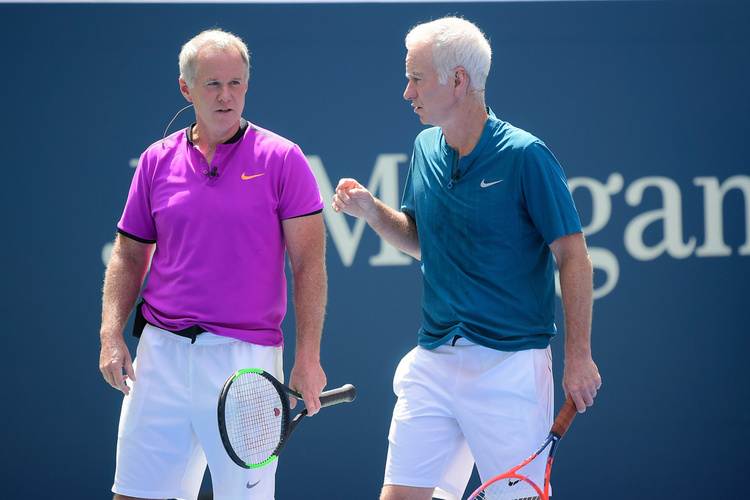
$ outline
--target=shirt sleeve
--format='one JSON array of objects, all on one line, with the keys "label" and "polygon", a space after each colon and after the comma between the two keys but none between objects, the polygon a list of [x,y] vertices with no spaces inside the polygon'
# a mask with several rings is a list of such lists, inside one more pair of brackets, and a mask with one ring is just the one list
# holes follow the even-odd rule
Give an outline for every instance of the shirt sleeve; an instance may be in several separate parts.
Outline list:
[{"label": "shirt sleeve", "polygon": [[529,216],[547,244],[551,243],[559,237],[581,231],[580,220],[562,168],[558,161],[547,147],[540,141],[535,141],[525,149],[522,161],[521,180],[522,188]]},{"label": "shirt sleeve", "polygon": [[324,206],[320,190],[311,168],[305,156],[297,145],[293,145],[285,155],[279,204],[279,218],[288,219],[322,211]]},{"label": "shirt sleeve", "polygon": [[404,188],[400,210],[404,213],[408,215],[411,219],[416,220],[415,208],[413,190],[413,178],[414,156],[413,152],[409,168],[408,170]]},{"label": "shirt sleeve", "polygon": [[150,195],[151,188],[150,181],[148,156],[145,152],[141,157],[133,177],[125,207],[117,228],[123,233],[139,241],[150,243],[156,243],[156,229],[151,210]]}]

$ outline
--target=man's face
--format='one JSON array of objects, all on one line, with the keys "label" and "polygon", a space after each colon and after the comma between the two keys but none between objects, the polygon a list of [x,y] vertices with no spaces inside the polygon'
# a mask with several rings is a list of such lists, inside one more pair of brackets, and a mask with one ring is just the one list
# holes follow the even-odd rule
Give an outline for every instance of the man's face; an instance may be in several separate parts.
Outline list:
[{"label": "man's face", "polygon": [[451,116],[451,108],[456,102],[451,82],[441,85],[438,81],[438,74],[434,67],[432,49],[429,44],[419,44],[408,51],[406,59],[406,76],[409,80],[403,96],[406,100],[410,100],[415,113],[419,115],[422,123],[427,125],[444,126]]},{"label": "man's face", "polygon": [[232,128],[238,124],[244,107],[246,93],[248,86],[246,79],[246,70],[240,55],[236,50],[220,51],[205,49],[201,49],[198,54],[196,67],[197,73],[192,87],[188,87],[184,81],[180,79],[181,89],[187,100],[193,103],[199,129],[215,134],[220,134]]}]

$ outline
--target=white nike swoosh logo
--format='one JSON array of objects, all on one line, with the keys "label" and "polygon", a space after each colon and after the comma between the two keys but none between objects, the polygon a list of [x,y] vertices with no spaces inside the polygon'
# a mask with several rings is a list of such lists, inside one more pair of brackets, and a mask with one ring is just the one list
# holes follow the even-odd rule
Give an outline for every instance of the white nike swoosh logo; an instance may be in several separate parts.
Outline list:
[{"label": "white nike swoosh logo", "polygon": [[480,184],[480,185],[482,188],[486,188],[499,183],[502,182],[503,182],[504,179],[499,180],[491,182],[487,182],[483,179]]}]

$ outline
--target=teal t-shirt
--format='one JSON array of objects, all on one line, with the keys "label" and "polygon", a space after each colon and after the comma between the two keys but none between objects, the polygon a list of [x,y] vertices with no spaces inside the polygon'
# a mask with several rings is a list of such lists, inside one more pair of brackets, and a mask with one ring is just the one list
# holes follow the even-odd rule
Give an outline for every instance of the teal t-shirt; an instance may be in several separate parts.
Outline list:
[{"label": "teal t-shirt", "polygon": [[420,241],[423,282],[423,323],[419,332],[419,346],[434,349],[457,334],[486,347],[507,351],[546,347],[555,333],[555,294],[553,257],[548,245],[561,236],[582,231],[580,221],[561,166],[543,142],[526,132],[498,119],[491,112],[482,135],[472,153],[458,160],[458,152],[448,146],[440,128],[434,127],[424,131],[417,136],[405,188],[401,210],[415,220]]}]

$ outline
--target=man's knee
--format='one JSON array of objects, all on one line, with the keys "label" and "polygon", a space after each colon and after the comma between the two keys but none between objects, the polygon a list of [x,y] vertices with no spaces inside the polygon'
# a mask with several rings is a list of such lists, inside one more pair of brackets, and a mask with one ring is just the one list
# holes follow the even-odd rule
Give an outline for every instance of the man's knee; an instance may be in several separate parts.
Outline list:
[{"label": "man's knee", "polygon": [[432,500],[432,495],[434,491],[434,488],[423,488],[398,485],[385,485],[381,492],[380,500]]},{"label": "man's knee", "polygon": [[145,499],[141,499],[134,497],[125,496],[117,494],[115,494],[113,500],[147,500]]}]

